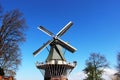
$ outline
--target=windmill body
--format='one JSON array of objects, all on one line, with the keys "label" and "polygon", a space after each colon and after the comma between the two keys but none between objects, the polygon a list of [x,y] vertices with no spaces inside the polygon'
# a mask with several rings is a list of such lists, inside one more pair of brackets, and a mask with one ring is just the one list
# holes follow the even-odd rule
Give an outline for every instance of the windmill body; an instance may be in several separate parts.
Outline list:
[{"label": "windmill body", "polygon": [[62,47],[58,44],[54,44],[56,45],[52,45],[50,46],[51,48],[49,52],[49,54],[46,60],[46,62],[48,62],[52,60],[59,60],[66,61],[63,54],[62,49]]},{"label": "windmill body", "polygon": [[34,52],[33,55],[35,56],[41,51],[49,45],[50,46],[50,50],[47,58],[45,62],[46,63],[37,63],[36,66],[42,73],[44,77],[44,80],[68,80],[68,78],[67,78],[70,73],[76,65],[77,64],[76,61],[72,63],[67,62],[64,56],[63,51],[62,49],[64,48],[73,53],[74,52],[77,50],[66,42],[60,39],[61,36],[70,28],[73,23],[70,21],[64,28],[57,33],[57,35],[54,35],[54,34],[43,27],[41,26],[37,29],[39,29],[48,35],[52,37],[52,40],[47,41],[44,45]]}]

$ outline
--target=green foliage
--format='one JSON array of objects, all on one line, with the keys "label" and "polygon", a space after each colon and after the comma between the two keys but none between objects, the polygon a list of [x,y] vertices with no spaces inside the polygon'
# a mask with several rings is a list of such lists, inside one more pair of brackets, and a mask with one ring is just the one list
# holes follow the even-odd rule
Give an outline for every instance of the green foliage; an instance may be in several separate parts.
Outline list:
[{"label": "green foliage", "polygon": [[97,53],[92,53],[88,59],[87,61],[86,59],[86,68],[83,70],[86,75],[87,73],[87,77],[86,80],[102,80],[102,77],[101,77],[103,73],[105,68],[109,66],[108,65],[107,61],[105,57]]}]

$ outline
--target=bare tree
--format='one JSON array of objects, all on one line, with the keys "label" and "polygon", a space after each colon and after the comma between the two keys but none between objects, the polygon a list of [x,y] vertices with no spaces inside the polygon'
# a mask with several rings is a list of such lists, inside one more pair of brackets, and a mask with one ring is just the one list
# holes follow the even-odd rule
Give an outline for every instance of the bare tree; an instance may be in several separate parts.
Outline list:
[{"label": "bare tree", "polygon": [[1,20],[2,24],[1,22],[2,25],[0,27],[0,67],[5,71],[11,70],[15,71],[17,70],[19,65],[21,62],[21,54],[19,45],[23,42],[25,41],[25,39],[24,30],[25,30],[27,26],[25,24],[25,20],[22,15],[22,13],[18,10],[12,10],[14,11],[6,12],[3,16],[2,14]]},{"label": "bare tree", "polygon": [[1,19],[2,8],[0,4],[0,17]]},{"label": "bare tree", "polygon": [[87,76],[86,80],[102,80],[101,76],[102,76],[103,73],[105,68],[108,67],[108,63],[105,57],[101,55],[98,53],[93,53],[89,55],[91,56],[87,59],[89,60],[86,60],[86,68],[84,70],[85,74],[87,74]]},{"label": "bare tree", "polygon": [[116,78],[116,80],[119,80],[120,78],[120,52],[118,52],[117,59],[117,73],[114,74]]},{"label": "bare tree", "polygon": [[117,68],[119,74],[120,72],[120,51],[117,56]]},{"label": "bare tree", "polygon": [[1,4],[0,6],[0,21],[1,23],[2,14],[2,10],[3,12]]}]

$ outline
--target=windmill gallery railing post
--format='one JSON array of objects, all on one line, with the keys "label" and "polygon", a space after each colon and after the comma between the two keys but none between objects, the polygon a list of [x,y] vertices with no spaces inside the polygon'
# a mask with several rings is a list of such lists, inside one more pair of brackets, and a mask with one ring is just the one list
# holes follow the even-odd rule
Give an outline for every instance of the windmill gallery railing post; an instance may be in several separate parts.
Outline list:
[{"label": "windmill gallery railing post", "polygon": [[75,61],[71,63],[67,62],[64,56],[62,48],[64,48],[73,53],[77,50],[76,49],[66,42],[60,39],[61,36],[71,27],[73,23],[70,21],[68,24],[55,35],[54,34],[43,27],[41,26],[37,28],[39,29],[51,37],[52,37],[52,40],[47,41],[44,45],[34,52],[33,55],[36,56],[41,51],[49,45],[50,47],[50,49],[49,54],[45,62],[40,63],[38,62],[36,63],[36,67],[41,71],[44,77],[44,80],[68,80],[67,76],[68,78],[68,76],[75,66],[76,66],[77,62]]}]

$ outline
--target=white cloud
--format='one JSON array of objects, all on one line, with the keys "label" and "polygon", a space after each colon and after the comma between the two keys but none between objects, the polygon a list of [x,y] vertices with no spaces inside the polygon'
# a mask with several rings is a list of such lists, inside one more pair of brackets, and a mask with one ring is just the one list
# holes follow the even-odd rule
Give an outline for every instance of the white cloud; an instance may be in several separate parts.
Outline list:
[{"label": "white cloud", "polygon": [[114,69],[107,68],[106,70],[105,68],[105,71],[102,77],[106,80],[111,80],[111,79],[113,76],[117,71]]},{"label": "white cloud", "polygon": [[[117,71],[114,69],[107,68],[106,70],[105,68],[105,71],[102,77],[106,80],[111,80],[111,79],[113,76]],[[81,72],[77,72],[77,73],[69,76],[69,80],[81,80],[85,79],[85,75],[86,76],[82,70]]]},{"label": "white cloud", "polygon": [[82,70],[81,72],[75,73],[77,74],[70,75],[69,80],[81,80],[85,79],[85,75],[86,76]]}]

